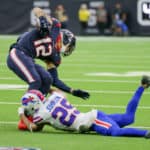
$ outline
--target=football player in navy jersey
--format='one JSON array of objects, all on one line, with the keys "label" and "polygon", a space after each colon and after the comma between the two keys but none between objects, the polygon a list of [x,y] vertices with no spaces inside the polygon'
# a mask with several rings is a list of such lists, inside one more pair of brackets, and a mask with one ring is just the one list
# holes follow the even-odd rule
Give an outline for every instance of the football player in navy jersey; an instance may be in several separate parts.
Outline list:
[{"label": "football player in navy jersey", "polygon": [[[66,85],[65,83],[61,81],[58,77],[57,67],[58,67],[61,61],[61,58],[60,53],[64,56],[69,56],[75,48],[76,43],[76,39],[73,33],[68,30],[61,30],[61,26],[58,20],[55,19],[45,14],[43,10],[39,8],[34,8],[33,11],[36,17],[37,21],[36,28],[31,31],[27,32],[26,32],[20,36],[17,40],[17,42],[11,45],[9,53],[7,60],[7,64],[10,69],[18,76],[23,80],[29,84],[29,86],[28,90],[33,90],[31,89],[39,90],[45,95],[47,95],[50,89],[51,84],[52,85],[66,92],[70,93],[75,96],[81,97],[81,98],[85,99],[89,98],[89,93],[85,91],[79,89],[75,90]],[[35,64],[34,59],[37,59],[35,58],[43,60],[47,65],[48,70],[46,70],[41,66],[37,64]]]}]

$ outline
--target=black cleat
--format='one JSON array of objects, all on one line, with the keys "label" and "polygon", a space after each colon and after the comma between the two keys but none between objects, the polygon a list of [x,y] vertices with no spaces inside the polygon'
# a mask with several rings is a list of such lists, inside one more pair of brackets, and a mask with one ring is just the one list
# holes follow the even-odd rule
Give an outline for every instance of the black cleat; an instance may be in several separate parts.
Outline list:
[{"label": "black cleat", "polygon": [[150,131],[147,131],[146,135],[145,136],[146,139],[150,138]]},{"label": "black cleat", "polygon": [[144,75],[141,80],[141,84],[144,86],[146,87],[144,88],[148,88],[150,85],[150,76],[148,76]]}]

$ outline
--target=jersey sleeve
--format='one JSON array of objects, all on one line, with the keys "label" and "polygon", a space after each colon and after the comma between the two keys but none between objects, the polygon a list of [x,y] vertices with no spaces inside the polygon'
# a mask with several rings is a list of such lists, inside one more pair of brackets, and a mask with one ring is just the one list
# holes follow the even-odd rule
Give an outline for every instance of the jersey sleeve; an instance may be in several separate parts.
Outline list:
[{"label": "jersey sleeve", "polygon": [[34,116],[33,119],[33,123],[38,124],[42,122],[43,120],[44,119],[40,116]]},{"label": "jersey sleeve", "polygon": [[52,17],[53,23],[51,30],[51,35],[54,42],[55,44],[57,40],[57,39],[60,34],[61,24],[57,19],[53,18]]},{"label": "jersey sleeve", "polygon": [[43,60],[41,57],[41,60],[45,61],[45,63],[52,62],[57,68],[61,63],[61,57],[59,52],[56,52],[56,49],[51,55],[51,56],[43,58]]}]

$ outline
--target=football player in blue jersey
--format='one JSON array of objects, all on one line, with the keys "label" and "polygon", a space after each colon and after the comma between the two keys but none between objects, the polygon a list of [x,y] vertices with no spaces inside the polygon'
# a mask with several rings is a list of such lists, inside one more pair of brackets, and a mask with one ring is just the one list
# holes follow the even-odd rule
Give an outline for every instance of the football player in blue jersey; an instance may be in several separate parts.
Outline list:
[{"label": "football player in blue jersey", "polygon": [[[70,93],[75,96],[85,99],[89,98],[89,93],[85,91],[78,89],[73,89],[65,84],[64,82],[59,79],[57,69],[61,61],[61,54],[64,56],[68,56],[74,51],[76,44],[76,39],[73,33],[68,30],[61,30],[61,26],[58,20],[49,16],[45,14],[43,10],[39,8],[35,8],[34,7],[33,12],[35,14],[36,18],[37,21],[36,26],[32,31],[26,32],[20,36],[17,40],[17,42],[11,45],[9,53],[7,60],[7,64],[10,69],[18,76],[23,80],[29,84],[29,86],[28,90],[33,90],[31,89],[39,90],[45,95],[47,95],[50,89],[51,84],[52,85],[66,92]],[[34,59],[40,59],[44,61],[46,63],[48,70],[46,70],[41,66],[40,65],[35,63]]]},{"label": "football player in blue jersey", "polygon": [[[142,95],[145,89],[150,86],[150,76],[143,76],[141,81],[141,85],[138,87],[133,96],[127,105],[125,113],[119,114],[121,113],[113,114],[107,114],[99,110],[93,110],[86,113],[82,113],[75,108],[75,107],[71,105],[63,95],[57,91],[51,94],[51,96],[46,100],[39,91],[30,91],[22,97],[22,106],[18,110],[19,115],[21,120],[18,125],[19,130],[25,130],[36,131],[42,129],[43,126],[47,124],[57,129],[71,131],[75,131],[83,133],[85,132],[94,131],[99,134],[107,136],[129,136],[150,138],[150,131],[147,130],[128,127],[128,128],[124,126],[130,125],[134,123],[136,111],[140,101]],[[27,114],[33,117],[30,120],[26,118]]]}]

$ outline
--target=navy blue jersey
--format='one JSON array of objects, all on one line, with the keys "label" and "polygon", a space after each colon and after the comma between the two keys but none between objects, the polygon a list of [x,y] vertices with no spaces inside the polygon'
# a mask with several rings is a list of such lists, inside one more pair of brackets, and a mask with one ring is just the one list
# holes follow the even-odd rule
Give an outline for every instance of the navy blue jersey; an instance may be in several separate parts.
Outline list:
[{"label": "navy blue jersey", "polygon": [[20,36],[15,47],[22,51],[24,51],[25,54],[33,58],[33,59],[36,58],[43,60],[51,61],[52,62],[56,65],[58,65],[60,63],[61,59],[59,51],[55,49],[55,41],[52,40],[51,36],[49,36],[42,38],[41,37],[38,30],[36,29],[33,30],[29,32],[27,32]]},{"label": "navy blue jersey", "polygon": [[[42,43],[43,38],[39,38],[41,37],[39,31],[36,29],[33,30],[29,32],[26,32],[23,34],[18,38],[16,48],[17,48],[22,51],[29,56],[31,56],[33,58],[38,58],[43,55],[45,49],[45,53],[48,52],[47,49],[46,44],[45,46],[44,40]],[[39,49],[42,46],[44,46],[43,51],[41,48],[41,53]],[[51,43],[49,42],[49,44],[53,44]],[[51,42],[51,37],[50,40]]]},{"label": "navy blue jersey", "polygon": [[58,49],[57,50],[55,46],[56,44],[58,36],[59,38],[60,32],[60,23],[55,19],[53,19],[53,25],[50,32],[49,36],[43,37],[42,38],[38,29],[33,29],[32,31],[26,32],[19,37],[16,44],[11,47],[12,48],[14,47],[22,51],[27,55],[33,58],[33,59],[36,58],[43,60],[46,60],[52,62],[57,66],[58,66],[61,61],[60,53]]}]

